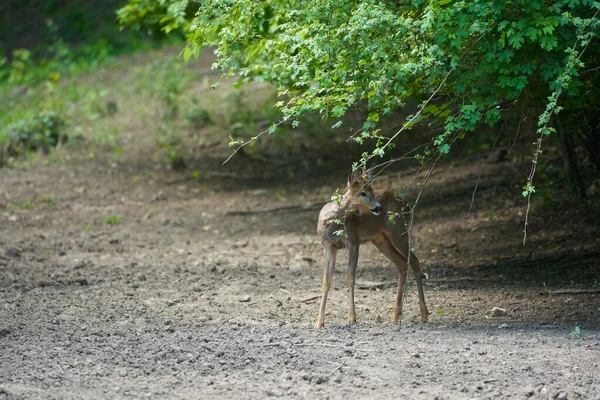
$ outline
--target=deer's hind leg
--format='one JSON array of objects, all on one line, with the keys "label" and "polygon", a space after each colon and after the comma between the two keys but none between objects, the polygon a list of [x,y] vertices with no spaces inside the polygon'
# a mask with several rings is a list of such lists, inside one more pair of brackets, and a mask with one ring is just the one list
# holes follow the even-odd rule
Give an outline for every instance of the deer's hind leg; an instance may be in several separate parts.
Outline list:
[{"label": "deer's hind leg", "polygon": [[407,277],[407,272],[408,270],[406,261],[402,255],[397,251],[388,238],[383,235],[381,235],[372,240],[372,243],[397,266],[399,273],[397,290],[394,304],[392,312],[392,322],[397,323],[399,320],[400,313],[402,309],[402,305],[404,293],[404,289]]},{"label": "deer's hind leg", "polygon": [[428,310],[425,301],[422,279],[427,277],[421,272],[419,260],[411,250],[409,260],[409,249],[407,237],[397,231],[392,233],[389,239],[394,248],[401,254],[406,263],[410,262],[411,269],[413,270],[417,284],[420,307],[421,318],[422,322],[427,322],[428,316]]},{"label": "deer's hind leg", "polygon": [[417,284],[419,300],[420,305],[421,321],[426,323],[428,319],[428,310],[425,301],[422,279],[427,276],[421,272],[418,259],[411,250],[410,255],[410,261],[411,269],[413,270]]},{"label": "deer's hind leg", "polygon": [[348,281],[349,290],[348,305],[348,323],[352,324],[356,323],[355,302],[354,297],[355,281],[358,258],[359,245],[349,246],[349,258]]},{"label": "deer's hind leg", "polygon": [[419,265],[419,260],[411,250],[410,257],[410,261],[411,267],[414,273],[417,284],[419,298],[421,317],[422,322],[427,322],[428,318],[428,310],[425,301],[422,279],[427,277],[421,271]]}]

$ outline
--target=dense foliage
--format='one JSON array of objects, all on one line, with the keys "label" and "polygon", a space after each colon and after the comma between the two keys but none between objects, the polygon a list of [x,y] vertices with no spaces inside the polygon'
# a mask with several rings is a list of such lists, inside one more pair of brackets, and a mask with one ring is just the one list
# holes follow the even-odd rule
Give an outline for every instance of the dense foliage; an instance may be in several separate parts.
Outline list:
[{"label": "dense foliage", "polygon": [[[134,29],[124,30],[120,27],[115,14],[117,7],[124,4],[124,0],[103,0],[95,2],[84,2],[73,0],[29,0],[24,3],[13,0],[0,1],[0,44],[0,86],[11,85],[32,86],[48,80],[56,80],[65,75],[75,75],[89,71],[118,55],[151,48],[165,42],[165,32],[157,32],[157,36],[148,41],[147,32],[140,32]],[[170,35],[168,40],[180,41],[183,35],[183,26],[178,35]],[[193,17],[193,12],[188,17]]]},{"label": "dense foliage", "polygon": [[92,2],[84,2],[77,0],[3,0],[0,4],[0,54],[9,57],[13,50],[26,48],[30,50],[38,50],[47,54],[52,52],[57,37],[66,42],[77,46],[90,45],[100,42],[104,42],[114,48],[122,48],[131,46],[132,35],[127,35],[120,32],[118,26],[115,22],[114,13],[115,8],[123,4],[123,0],[100,0]]},{"label": "dense foliage", "polygon": [[[592,150],[600,141],[598,108],[600,104],[598,69],[600,46],[598,39],[600,2],[588,0],[451,1],[447,0],[398,2],[369,0],[300,1],[292,0],[212,0],[202,2],[196,15],[189,25],[189,43],[183,54],[187,59],[198,52],[198,47],[213,46],[217,57],[214,67],[228,74],[238,73],[242,82],[257,81],[273,82],[278,86],[280,95],[279,105],[285,118],[295,121],[302,115],[317,112],[335,120],[334,126],[341,127],[343,117],[349,110],[358,108],[366,111],[365,123],[360,131],[353,133],[353,139],[360,143],[369,138],[377,138],[375,148],[363,155],[362,163],[375,156],[383,157],[404,130],[421,121],[441,124],[443,130],[418,157],[423,161],[448,153],[453,141],[473,131],[482,124],[494,125],[507,116],[505,110],[516,108],[534,110],[533,116],[538,118],[539,150],[542,138],[555,132],[554,116],[565,108],[564,118],[576,123],[587,136]],[[408,102],[420,103],[418,109],[397,132],[384,138],[377,129],[380,119]],[[122,24],[139,24],[140,13],[134,14],[131,9],[145,4],[147,0],[130,0],[127,13],[121,12]],[[189,1],[161,0],[162,7],[167,10],[186,9]],[[164,22],[173,21],[172,11],[161,20],[150,8],[147,15]],[[525,194],[530,194],[534,189],[530,180],[525,187]],[[535,151],[534,163],[540,153]]]}]

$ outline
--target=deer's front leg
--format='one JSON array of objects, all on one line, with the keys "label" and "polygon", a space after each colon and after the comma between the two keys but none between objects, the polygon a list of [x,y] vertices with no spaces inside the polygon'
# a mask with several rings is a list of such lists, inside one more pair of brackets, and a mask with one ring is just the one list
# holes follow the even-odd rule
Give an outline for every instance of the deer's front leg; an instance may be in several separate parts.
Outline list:
[{"label": "deer's front leg", "polygon": [[359,245],[349,245],[349,255],[348,278],[349,292],[348,317],[348,321],[350,325],[356,323],[356,317],[354,297],[355,279],[358,259],[359,249]]},{"label": "deer's front leg", "polygon": [[315,329],[323,328],[324,324],[325,309],[326,305],[328,292],[330,288],[332,280],[332,276],[335,268],[335,264],[336,260],[337,250],[334,246],[326,242],[323,244],[326,262],[322,287],[322,294],[320,306],[318,315],[317,320],[314,326]]}]

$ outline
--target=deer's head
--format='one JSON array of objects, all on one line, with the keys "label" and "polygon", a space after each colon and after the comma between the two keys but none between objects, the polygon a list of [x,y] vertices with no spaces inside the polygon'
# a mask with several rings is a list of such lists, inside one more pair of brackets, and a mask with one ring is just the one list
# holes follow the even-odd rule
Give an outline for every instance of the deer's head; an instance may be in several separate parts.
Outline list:
[{"label": "deer's head", "polygon": [[375,195],[370,183],[371,181],[371,177],[365,167],[351,171],[348,178],[348,185],[345,197],[348,199],[349,207],[361,212],[367,213],[371,212],[375,215],[379,215],[382,210],[381,204],[376,200]]}]

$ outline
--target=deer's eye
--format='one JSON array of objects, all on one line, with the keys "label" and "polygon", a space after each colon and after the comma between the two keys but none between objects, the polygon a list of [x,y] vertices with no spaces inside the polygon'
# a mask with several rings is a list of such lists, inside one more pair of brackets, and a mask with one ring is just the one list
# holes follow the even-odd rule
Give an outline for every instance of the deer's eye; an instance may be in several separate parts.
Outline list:
[{"label": "deer's eye", "polygon": [[364,198],[365,197],[367,196],[366,192],[360,192],[360,196]]}]

